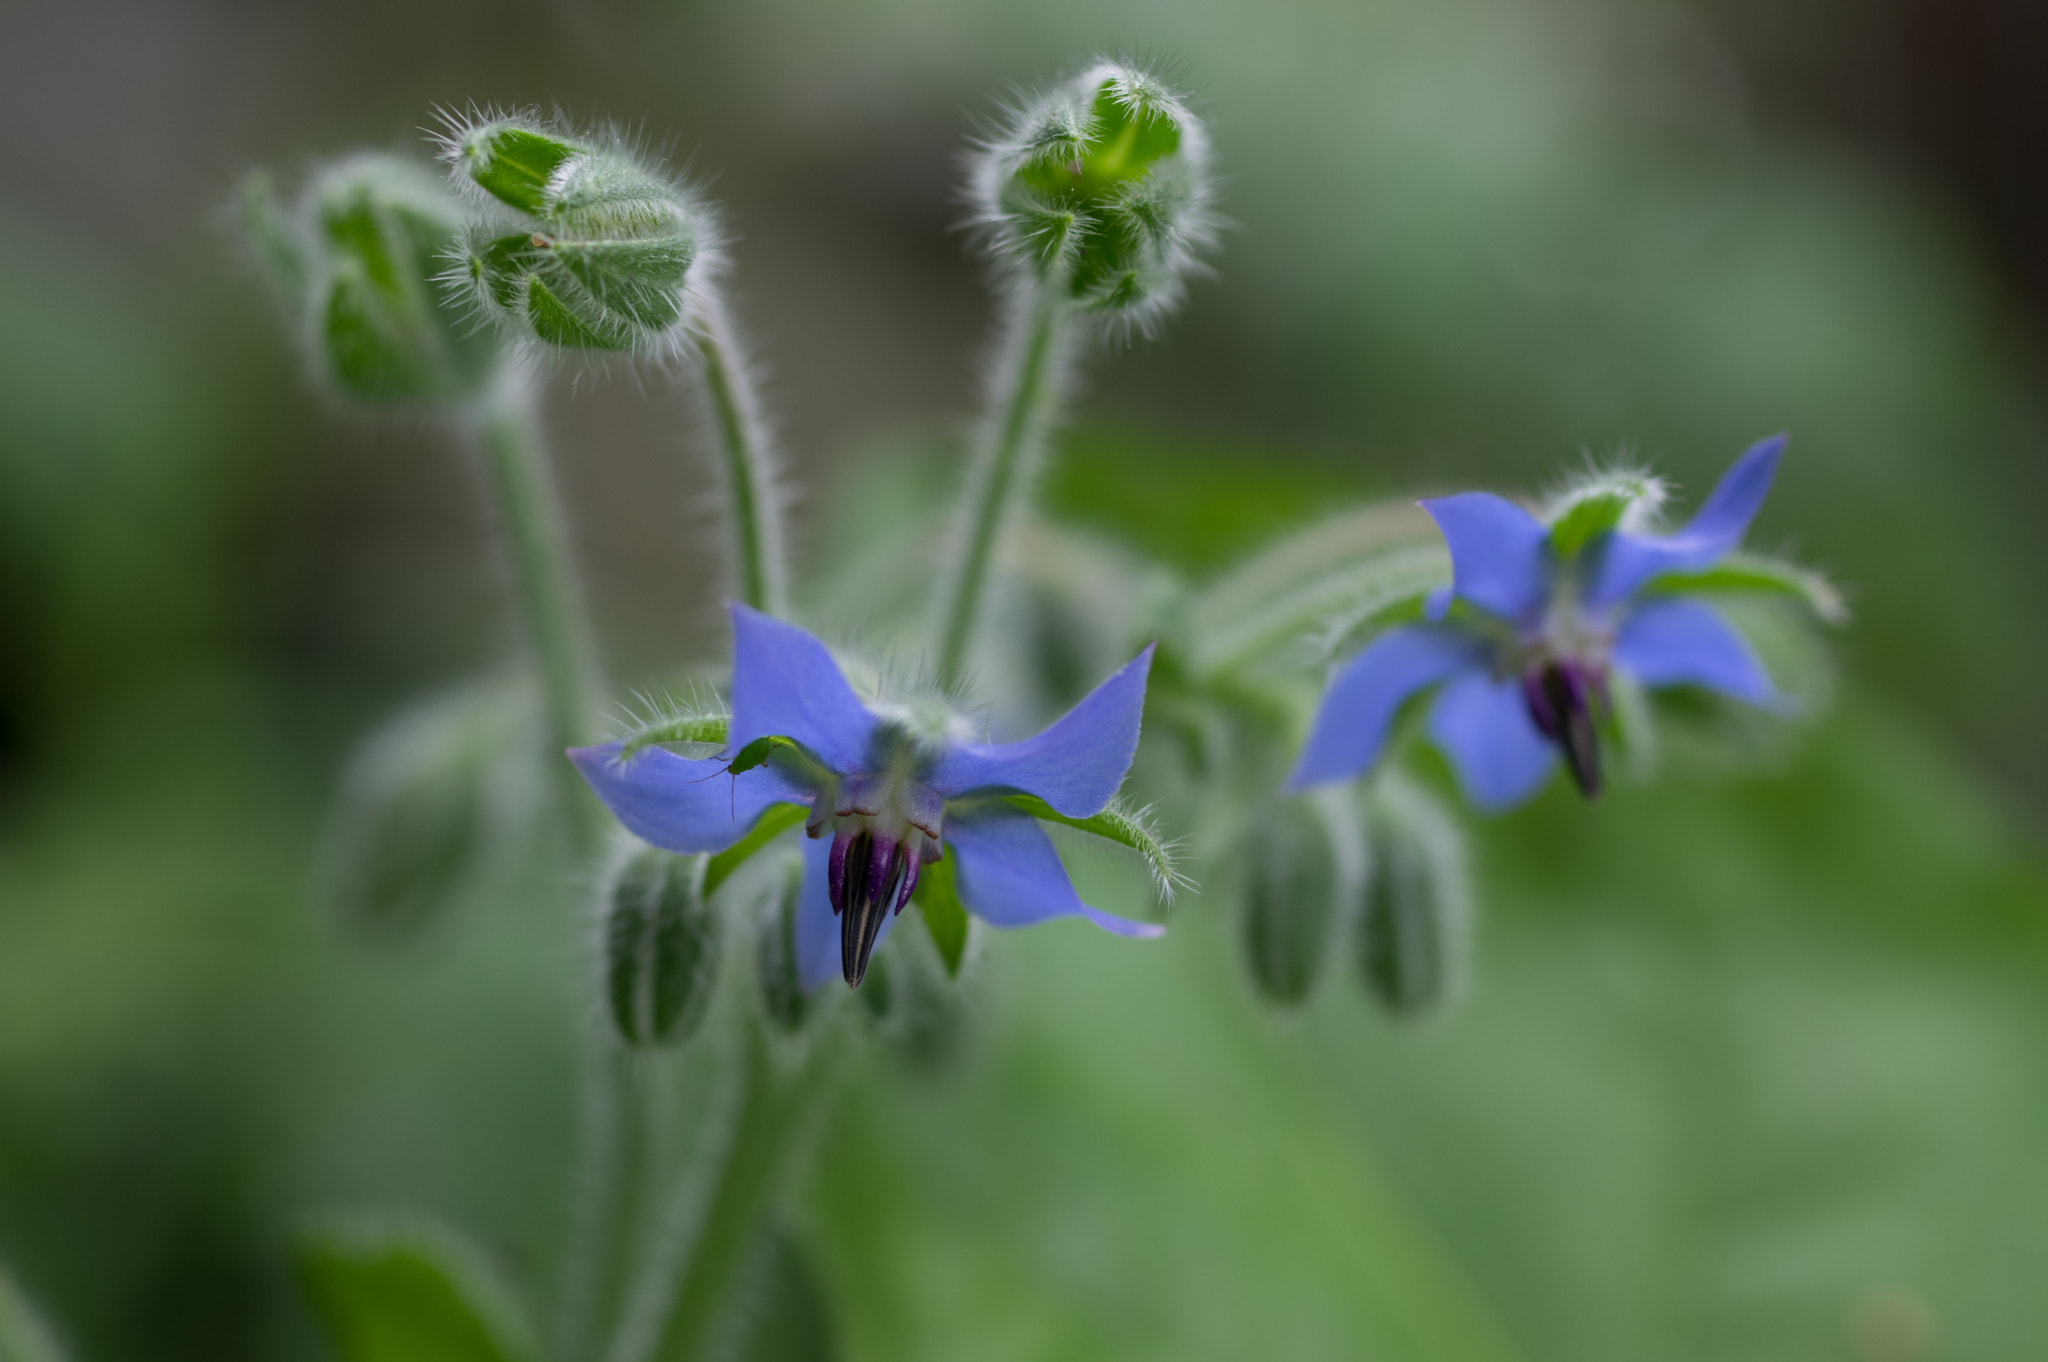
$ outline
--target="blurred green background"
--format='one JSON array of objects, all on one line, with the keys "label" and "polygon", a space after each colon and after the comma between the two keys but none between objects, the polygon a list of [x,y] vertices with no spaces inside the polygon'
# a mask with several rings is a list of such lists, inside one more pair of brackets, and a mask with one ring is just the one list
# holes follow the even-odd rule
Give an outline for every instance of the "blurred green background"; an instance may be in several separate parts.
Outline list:
[{"label": "blurred green background", "polygon": [[[2047,503],[2048,17],[1997,1],[1271,0],[1258,5],[898,0],[263,6],[240,0],[21,0],[0,16],[0,1252],[87,1359],[323,1357],[284,1254],[301,1216],[339,1203],[415,1207],[469,1226],[520,1281],[541,1284],[569,1141],[578,944],[535,865],[511,862],[458,916],[403,952],[365,950],[313,912],[307,886],[320,814],[352,733],[401,700],[470,673],[504,647],[497,584],[461,466],[422,431],[337,421],[321,410],[217,219],[237,173],[372,145],[414,147],[434,105],[532,101],[638,128],[707,178],[737,227],[738,307],[773,376],[811,543],[857,550],[869,528],[832,515],[861,471],[961,428],[991,307],[962,233],[958,153],[997,97],[1114,46],[1167,63],[1213,124],[1233,230],[1167,338],[1098,365],[1048,489],[1056,509],[1204,573],[1294,517],[1355,497],[1476,484],[1527,489],[1582,456],[1638,451],[1696,492],[1751,438],[1789,426],[1793,450],[1757,533],[1835,571],[1854,595],[1842,706],[1781,771],[1574,802],[1557,791],[1479,835],[1485,913],[1471,1001],[1439,1025],[1399,1030],[1337,986],[1295,1022],[1263,1014],[1237,976],[1222,903],[1190,899],[1163,945],[1120,945],[1068,924],[993,942],[963,1064],[936,1080],[876,1059],[848,1086],[799,1220],[852,1358],[2013,1359],[2048,1339],[2048,705]],[[550,411],[615,675],[637,678],[720,647],[715,566],[682,452],[690,413],[664,384],[563,384]],[[1425,1271],[1397,1248],[1419,1234],[1441,1247]]]}]

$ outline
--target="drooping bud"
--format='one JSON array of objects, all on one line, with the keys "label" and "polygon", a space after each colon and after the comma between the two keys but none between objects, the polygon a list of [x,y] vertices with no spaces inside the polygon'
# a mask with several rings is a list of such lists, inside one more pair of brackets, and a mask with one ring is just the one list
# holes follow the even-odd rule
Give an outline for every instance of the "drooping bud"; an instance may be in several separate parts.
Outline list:
[{"label": "drooping bud", "polygon": [[453,128],[444,140],[444,154],[459,184],[468,186],[496,210],[491,220],[471,227],[452,281],[468,289],[478,306],[517,334],[566,351],[665,352],[673,348],[687,309],[687,280],[710,235],[706,209],[683,189],[613,139],[574,136],[531,116],[514,116]]},{"label": "drooping bud", "polygon": [[786,1034],[799,1030],[809,1014],[809,998],[801,986],[796,949],[796,927],[804,880],[801,860],[790,860],[782,884],[760,927],[757,973],[763,1009],[771,1023]]},{"label": "drooping bud", "polygon": [[461,207],[427,168],[382,152],[349,157],[314,176],[291,212],[282,211],[263,176],[244,182],[243,225],[268,277],[286,306],[320,381],[348,399],[384,408],[459,400],[479,390],[493,369],[499,346],[494,336],[480,332],[445,296],[438,279],[461,235]]},{"label": "drooping bud", "polygon": [[1463,834],[1451,817],[1426,792],[1392,772],[1381,778],[1371,795],[1367,816],[1369,855],[1367,886],[1359,940],[1361,966],[1367,988],[1384,1007],[1398,1016],[1415,1017],[1444,1007],[1462,988],[1469,945],[1469,884]]},{"label": "drooping bud", "polygon": [[492,682],[467,687],[404,712],[374,731],[353,757],[330,815],[322,853],[321,895],[340,919],[375,939],[397,939],[418,930],[455,900],[469,883],[496,826],[510,820],[505,801],[535,777],[521,767],[533,746],[534,700],[527,686]]},{"label": "drooping bud", "polygon": [[1154,76],[1122,62],[1103,62],[1016,112],[1004,133],[986,144],[976,161],[974,184],[979,220],[992,232],[997,253],[1016,269],[1064,292],[1084,307],[1143,326],[1175,306],[1214,231],[1206,133],[1180,97]]},{"label": "drooping bud", "polygon": [[1273,804],[1252,828],[1247,841],[1247,876],[1242,917],[1242,944],[1253,983],[1268,1000],[1286,1007],[1303,1003],[1319,976],[1338,923],[1346,917],[1358,891],[1363,849],[1347,786],[1335,786]]},{"label": "drooping bud", "polygon": [[718,917],[702,895],[705,857],[642,848],[620,865],[604,891],[605,985],[610,1012],[621,1038],[631,1046],[672,1045],[687,1040],[702,1019],[715,985],[722,941]]}]

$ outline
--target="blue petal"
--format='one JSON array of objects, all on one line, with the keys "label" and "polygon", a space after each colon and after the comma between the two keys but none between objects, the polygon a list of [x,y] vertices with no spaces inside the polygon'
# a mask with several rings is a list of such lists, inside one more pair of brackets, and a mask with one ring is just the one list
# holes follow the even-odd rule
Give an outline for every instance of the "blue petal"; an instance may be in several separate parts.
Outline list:
[{"label": "blue petal", "polygon": [[729,751],[736,752],[759,737],[775,735],[791,737],[816,754],[829,768],[842,774],[862,771],[877,720],[857,696],[824,645],[803,629],[736,603],[730,606],[735,637]]},{"label": "blue petal", "polygon": [[[833,838],[829,835],[804,842],[804,876],[796,913],[795,938],[799,987],[807,992],[833,980],[844,979],[841,924],[830,903],[828,869]],[[899,913],[885,916],[869,955],[879,951]]]},{"label": "blue petal", "polygon": [[1477,492],[1424,500],[1420,504],[1433,517],[1445,539],[1453,561],[1453,596],[1495,615],[1517,622],[1529,617],[1547,601],[1549,581],[1549,533],[1528,511],[1494,494]]},{"label": "blue petal", "polygon": [[1655,537],[1616,532],[1605,541],[1587,600],[1592,605],[1608,605],[1622,600],[1659,573],[1707,568],[1738,545],[1767,494],[1788,437],[1781,433],[1756,442],[1731,466],[1686,528],[1670,536]]},{"label": "blue petal", "polygon": [[1513,678],[1498,680],[1486,674],[1472,674],[1449,685],[1437,701],[1429,723],[1432,737],[1451,759],[1468,800],[1484,810],[1501,810],[1523,801],[1541,788],[1556,762],[1556,750],[1530,717],[1520,682]]},{"label": "blue petal", "polygon": [[1322,702],[1307,742],[1286,787],[1291,793],[1313,785],[1354,777],[1376,761],[1396,712],[1411,694],[1462,670],[1484,666],[1487,645],[1478,637],[1454,628],[1408,625],[1383,634],[1339,669]]},{"label": "blue petal", "polygon": [[1115,795],[1133,759],[1139,739],[1147,677],[1155,646],[1149,644],[1137,657],[1109,677],[1065,715],[1033,739],[1006,745],[958,744],[949,748],[927,777],[928,785],[946,799],[981,788],[1007,788],[1038,796],[1067,817],[1087,817],[1099,811]]},{"label": "blue petal", "polygon": [[1617,663],[1647,687],[1696,684],[1756,705],[1769,705],[1776,697],[1771,681],[1743,638],[1711,607],[1696,600],[1672,599],[1648,602],[1632,611],[1618,629],[1613,653]]},{"label": "blue petal", "polygon": [[627,829],[651,844],[680,854],[722,850],[747,832],[764,809],[777,802],[810,803],[811,794],[790,787],[766,767],[728,777],[723,760],[689,760],[662,748],[649,748],[621,761],[621,742],[569,750],[568,755],[596,795]]},{"label": "blue petal", "polygon": [[1084,904],[1077,894],[1049,838],[1035,819],[1006,809],[991,807],[948,818],[944,839],[955,858],[956,885],[963,904],[971,912],[997,927],[1022,927],[1065,916],[1083,916],[1109,932],[1130,937],[1156,937],[1165,931],[1161,926],[1128,920]]}]

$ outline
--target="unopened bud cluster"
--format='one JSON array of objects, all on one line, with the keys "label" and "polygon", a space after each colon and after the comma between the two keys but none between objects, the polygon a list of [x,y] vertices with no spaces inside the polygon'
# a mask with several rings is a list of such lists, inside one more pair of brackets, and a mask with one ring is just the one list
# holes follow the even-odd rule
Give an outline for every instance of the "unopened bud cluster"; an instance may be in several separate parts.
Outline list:
[{"label": "unopened bud cluster", "polygon": [[488,208],[489,216],[466,232],[450,282],[468,291],[476,307],[523,337],[568,351],[663,353],[671,349],[688,308],[687,283],[709,237],[705,210],[680,187],[613,140],[577,137],[533,116],[495,117],[453,128],[443,141],[443,154],[457,181]]},{"label": "unopened bud cluster", "polygon": [[1351,928],[1361,983],[1389,1013],[1402,1017],[1424,1016],[1454,999],[1463,978],[1468,941],[1469,893],[1462,835],[1456,823],[1420,789],[1396,777],[1355,803],[1344,790],[1287,798],[1267,809],[1248,838],[1240,941],[1251,982],[1263,998],[1287,1008],[1307,1001],[1346,929]]},{"label": "unopened bud cluster", "polygon": [[499,348],[496,335],[480,331],[445,300],[438,279],[462,235],[463,207],[429,168],[396,155],[363,152],[316,173],[291,205],[282,204],[269,177],[258,174],[245,181],[242,205],[245,232],[282,303],[321,385],[348,400],[379,407],[419,406],[459,399],[478,390],[493,369]]},{"label": "unopened bud cluster", "polygon": [[1142,327],[1174,307],[1213,232],[1207,140],[1202,126],[1177,95],[1154,76],[1123,63],[1101,63],[1016,112],[1006,130],[983,147],[974,168],[977,220],[992,233],[998,255],[1024,274],[1090,309]]}]

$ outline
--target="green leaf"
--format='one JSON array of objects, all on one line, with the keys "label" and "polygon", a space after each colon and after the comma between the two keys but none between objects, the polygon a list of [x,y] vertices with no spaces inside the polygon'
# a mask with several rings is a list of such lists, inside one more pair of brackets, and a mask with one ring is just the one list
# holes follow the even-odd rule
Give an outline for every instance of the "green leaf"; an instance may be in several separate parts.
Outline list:
[{"label": "green leaf", "polygon": [[1804,604],[1822,621],[1835,626],[1847,622],[1848,609],[1837,588],[1820,573],[1778,559],[1738,552],[1728,555],[1711,568],[1691,573],[1666,573],[1655,578],[1643,589],[1646,596],[1701,592],[1758,592],[1789,597]]},{"label": "green leaf", "polygon": [[764,810],[748,833],[733,845],[711,857],[706,869],[702,893],[707,899],[752,856],[783,832],[804,822],[810,811],[808,807],[797,804],[774,804]]},{"label": "green leaf", "polygon": [[968,916],[958,896],[952,860],[942,859],[922,868],[912,898],[919,906],[926,928],[950,978],[957,978],[964,953],[969,929]]},{"label": "green leaf", "polygon": [[1150,824],[1146,810],[1132,810],[1116,802],[1088,818],[1073,818],[1060,813],[1042,799],[1026,794],[1000,796],[1010,806],[1041,820],[1057,823],[1116,843],[1139,853],[1147,862],[1159,898],[1170,903],[1179,889],[1193,886],[1176,865],[1177,843],[1164,840]]},{"label": "green leaf", "polygon": [[300,1281],[345,1362],[533,1362],[539,1355],[525,1321],[481,1254],[465,1239],[445,1227],[414,1219],[346,1221],[324,1226],[304,1236],[297,1255]]},{"label": "green leaf", "polygon": [[51,1327],[14,1278],[4,1267],[0,1267],[0,1362],[64,1362],[68,1355]]}]

